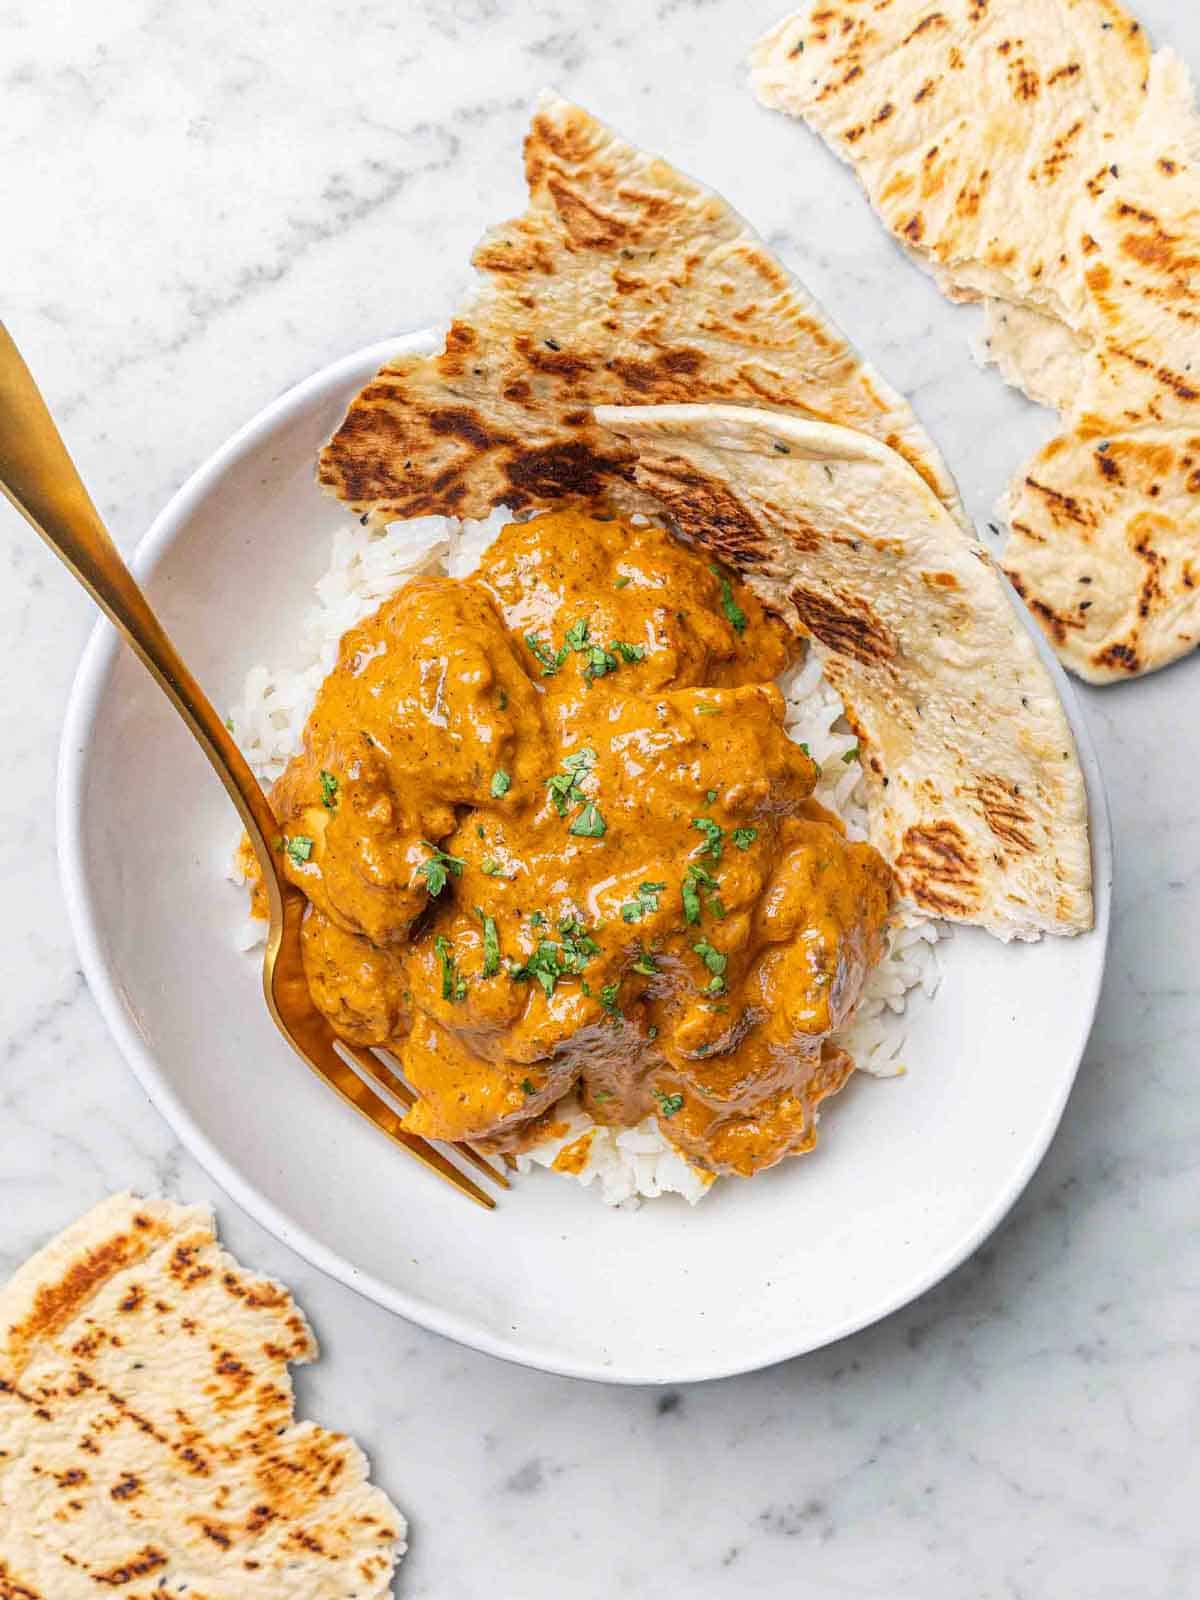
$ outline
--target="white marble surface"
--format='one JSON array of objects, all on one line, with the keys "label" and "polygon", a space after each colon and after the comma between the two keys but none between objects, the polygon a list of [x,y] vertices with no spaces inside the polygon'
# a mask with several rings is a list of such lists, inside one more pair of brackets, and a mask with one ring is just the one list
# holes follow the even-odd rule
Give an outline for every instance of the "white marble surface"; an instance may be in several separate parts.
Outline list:
[{"label": "white marble surface", "polygon": [[[240,1215],[174,1141],[122,1065],[80,980],[55,871],[52,800],[57,735],[75,662],[93,618],[87,602],[7,507],[0,507],[4,665],[0,681],[0,882],[7,981],[0,988],[0,1275],[84,1207],[122,1185],[215,1202],[231,1247],[292,1283],[321,1333],[325,1359],[299,1382],[303,1405],[357,1433],[415,1526],[398,1594],[420,1598],[783,1595],[815,1600],[1177,1600],[1200,1591],[1197,1455],[1200,1238],[1195,1227],[1200,1101],[1196,1064],[1200,951],[1200,661],[1138,684],[1083,696],[1110,783],[1119,861],[1114,947],[1098,1025],[1060,1136],[1012,1217],[977,1257],[917,1305],[839,1346],[764,1374],[680,1392],[635,1392],[559,1381],[489,1361],[394,1320],[322,1278]],[[0,6],[0,161],[6,204],[0,307],[55,407],[97,501],[127,549],[180,480],[238,424],[286,386],[346,350],[446,315],[480,224],[521,208],[518,144],[531,95],[549,82],[721,189],[745,212],[892,379],[912,393],[981,519],[1014,464],[1049,424],[967,356],[972,313],[952,310],[882,237],[849,179],[800,129],[757,109],[743,85],[744,48],[778,12],[773,0],[335,0],[318,8],[276,0],[12,0]],[[1141,0],[1150,30],[1200,66],[1200,14],[1176,0]]]}]

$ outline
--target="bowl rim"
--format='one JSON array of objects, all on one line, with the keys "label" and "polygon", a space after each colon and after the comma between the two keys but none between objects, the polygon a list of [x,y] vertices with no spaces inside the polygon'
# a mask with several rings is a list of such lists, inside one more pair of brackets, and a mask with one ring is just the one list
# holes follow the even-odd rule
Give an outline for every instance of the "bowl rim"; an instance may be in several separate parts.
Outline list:
[{"label": "bowl rim", "polygon": [[[1099,762],[1073,685],[1010,589],[1010,597],[1050,671],[1075,737],[1087,791],[1096,925],[1087,936],[1101,944],[1088,989],[1077,996],[1088,1027],[1060,1091],[1029,1141],[1013,1178],[969,1234],[868,1310],[855,1313],[817,1340],[782,1341],[744,1361],[699,1359],[687,1371],[668,1375],[581,1359],[552,1358],[522,1340],[498,1337],[451,1311],[440,1310],[365,1272],[310,1233],[270,1199],[221,1152],[188,1112],[133,1022],[104,960],[99,917],[88,892],[82,827],[83,783],[97,708],[123,641],[106,619],[98,619],[87,642],[70,691],[60,743],[56,795],[56,825],[61,884],[83,972],[99,1010],[124,1059],[153,1105],[212,1180],[261,1226],[327,1276],[393,1313],[487,1355],[556,1375],[622,1385],[656,1385],[714,1380],[760,1370],[828,1346],[880,1321],[925,1294],[977,1250],[1007,1215],[1039,1166],[1060,1123],[1094,1024],[1109,951],[1113,848],[1108,801]],[[139,580],[149,577],[199,503],[228,468],[318,393],[358,381],[363,371],[401,353],[428,349],[435,330],[427,328],[373,343],[326,365],[272,400],[211,454],[170,498],[139,543],[130,563]]]}]

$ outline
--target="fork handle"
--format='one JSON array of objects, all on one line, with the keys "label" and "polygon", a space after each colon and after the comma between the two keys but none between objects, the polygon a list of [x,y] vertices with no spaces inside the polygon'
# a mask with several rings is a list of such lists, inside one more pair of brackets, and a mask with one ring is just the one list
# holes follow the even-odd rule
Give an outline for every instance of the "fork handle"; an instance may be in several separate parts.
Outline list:
[{"label": "fork handle", "polygon": [[279,830],[268,800],[222,720],[182,660],[106,530],[53,421],[41,393],[6,328],[0,322],[0,489],[59,557],[122,634],[175,707],[206,754],[238,810],[264,870],[265,887],[272,899],[280,893],[278,868],[272,851]]}]

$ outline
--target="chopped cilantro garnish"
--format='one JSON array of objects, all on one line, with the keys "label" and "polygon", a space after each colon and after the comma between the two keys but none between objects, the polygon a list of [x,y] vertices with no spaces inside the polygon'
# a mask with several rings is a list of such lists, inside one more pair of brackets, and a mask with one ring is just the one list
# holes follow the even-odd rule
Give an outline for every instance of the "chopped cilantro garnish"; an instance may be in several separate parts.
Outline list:
[{"label": "chopped cilantro garnish", "polygon": [[657,1038],[659,1030],[657,1025],[652,1025],[647,1031],[647,1035],[648,1039],[653,1040]]},{"label": "chopped cilantro garnish", "polygon": [[588,775],[597,758],[594,751],[586,747],[562,759],[562,772],[554,774],[545,781],[559,816],[565,816],[571,804],[586,803],[587,797],[579,786],[580,780]]},{"label": "chopped cilantro garnish", "polygon": [[486,978],[496,975],[500,966],[500,947],[496,922],[492,916],[484,913],[481,908],[476,907],[476,914],[480,917],[483,927],[483,962],[482,975]]},{"label": "chopped cilantro garnish", "polygon": [[583,676],[590,682],[604,676],[609,672],[616,671],[619,665],[618,659],[611,651],[595,645],[590,645],[585,649],[588,658],[583,670]]},{"label": "chopped cilantro garnish", "polygon": [[522,1092],[527,1096],[532,1096],[535,1092],[535,1086],[529,1078],[524,1078],[521,1083]]},{"label": "chopped cilantro garnish", "polygon": [[695,953],[700,955],[709,972],[719,977],[723,976],[727,967],[728,959],[726,955],[714,947],[707,940],[700,940],[692,946]]},{"label": "chopped cilantro garnish", "polygon": [[499,799],[504,797],[511,787],[511,776],[502,769],[498,769],[492,776],[490,788],[491,797]]},{"label": "chopped cilantro garnish", "polygon": [[525,643],[542,667],[542,677],[548,677],[556,674],[569,654],[569,650],[565,647],[556,653],[533,633],[525,635]]},{"label": "chopped cilantro garnish", "polygon": [[805,742],[801,741],[798,746],[813,764],[819,777],[822,769],[820,764],[812,754],[809,745]]},{"label": "chopped cilantro garnish", "polygon": [[612,641],[612,648],[618,652],[626,663],[633,663],[643,661],[645,654],[645,645],[627,643],[620,640]]},{"label": "chopped cilantro garnish", "polygon": [[658,1103],[661,1114],[665,1118],[670,1119],[680,1111],[684,1104],[684,1097],[681,1093],[667,1094],[655,1090],[654,1097]]},{"label": "chopped cilantro garnish", "polygon": [[581,651],[588,647],[589,635],[589,624],[587,618],[579,618],[566,632],[564,636],[564,645],[573,651]]},{"label": "chopped cilantro garnish", "polygon": [[323,806],[330,811],[336,809],[339,781],[336,776],[326,770],[322,769],[319,775]]},{"label": "chopped cilantro garnish", "polygon": [[739,850],[748,851],[757,837],[757,829],[752,827],[741,827],[733,830],[731,837],[733,843]]},{"label": "chopped cilantro garnish", "polygon": [[718,792],[714,789],[710,789],[706,791],[706,801],[710,805],[716,801]]},{"label": "chopped cilantro garnish", "polygon": [[443,1000],[455,1002],[463,1000],[467,992],[466,982],[456,971],[455,958],[450,944],[444,936],[440,934],[435,937],[435,949],[441,969],[441,993]]},{"label": "chopped cilantro garnish", "polygon": [[842,762],[849,765],[860,757],[860,746],[856,743],[842,755]]},{"label": "chopped cilantro garnish", "polygon": [[602,1104],[612,1097],[612,1092],[605,1090],[597,1090],[592,1093],[591,1098],[595,1104]]},{"label": "chopped cilantro garnish", "polygon": [[721,708],[713,703],[705,701],[696,701],[695,708],[696,715],[706,717],[719,715]]},{"label": "chopped cilantro garnish", "polygon": [[719,886],[717,880],[696,862],[689,863],[681,888],[681,892],[686,922],[693,925],[699,921],[701,913],[700,890],[709,891],[709,909],[720,918],[725,915],[725,910],[716,892]]},{"label": "chopped cilantro garnish", "polygon": [[614,982],[602,987],[599,995],[600,1003],[605,1010],[614,1020],[622,1015],[619,1003],[619,994],[620,986],[619,982]]},{"label": "chopped cilantro garnish", "polygon": [[565,973],[558,944],[550,940],[541,940],[536,949],[521,967],[509,967],[509,977],[516,982],[527,981],[532,978],[538,980],[548,998],[553,995],[558,979]]},{"label": "chopped cilantro garnish", "polygon": [[307,863],[311,856],[314,845],[313,838],[301,835],[285,837],[284,844],[285,851],[294,864],[298,866]]},{"label": "chopped cilantro garnish", "polygon": [[508,692],[502,687],[498,690],[497,699],[498,709],[502,711],[506,710],[508,705]]},{"label": "chopped cilantro garnish", "polygon": [[716,861],[721,859],[723,848],[724,829],[710,818],[698,817],[692,819],[692,827],[704,835],[706,843],[700,854]]},{"label": "chopped cilantro garnish", "polygon": [[658,968],[652,954],[643,950],[631,964],[631,971],[647,976],[655,976],[658,972]]},{"label": "chopped cilantro garnish", "polygon": [[613,585],[614,589],[621,589],[628,585],[632,580],[631,576],[627,574],[622,574],[615,579]]},{"label": "chopped cilantro garnish", "polygon": [[499,862],[493,857],[485,857],[481,864],[481,871],[486,875],[490,877],[497,877],[502,876],[502,868]]},{"label": "chopped cilantro garnish", "polygon": [[659,902],[658,897],[667,887],[666,883],[644,882],[639,885],[635,899],[622,904],[621,909],[622,918],[626,923],[631,923],[659,910]]},{"label": "chopped cilantro garnish", "polygon": [[422,843],[432,852],[431,856],[418,867],[418,874],[426,878],[429,894],[434,897],[438,897],[446,884],[448,875],[461,876],[464,863],[462,859],[449,856],[436,846],[423,839]]},{"label": "chopped cilantro garnish", "polygon": [[606,831],[606,824],[599,810],[593,802],[588,801],[568,829],[572,835],[595,838],[603,837]]},{"label": "chopped cilantro garnish", "polygon": [[530,925],[535,927],[546,925],[547,920],[544,914],[540,910],[536,910],[530,914],[529,919]]},{"label": "chopped cilantro garnish", "polygon": [[747,616],[735,600],[731,583],[718,567],[712,566],[709,571],[720,581],[721,597],[721,607],[728,621],[739,635],[744,632],[747,625]]}]

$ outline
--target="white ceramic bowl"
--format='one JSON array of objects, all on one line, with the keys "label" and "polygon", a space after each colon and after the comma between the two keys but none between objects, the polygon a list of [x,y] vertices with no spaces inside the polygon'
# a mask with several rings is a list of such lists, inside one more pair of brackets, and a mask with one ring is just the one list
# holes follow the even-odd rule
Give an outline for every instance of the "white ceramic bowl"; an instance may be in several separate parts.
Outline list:
[{"label": "white ceramic bowl", "polygon": [[[60,774],[59,829],[64,884],[88,982],[126,1058],[162,1114],[223,1188],[269,1229],[330,1275],[410,1319],[492,1354],[564,1374],[645,1383],[704,1379],[763,1366],[818,1347],[875,1321],[928,1289],[980,1244],[1011,1206],[1043,1155],[1058,1123],[1090,1029],[1105,959],[1112,859],[1106,806],[1094,756],[1066,682],[1054,668],[1080,743],[1091,803],[1097,906],[1097,930],[1083,938],[1008,948],[975,931],[959,932],[943,947],[944,984],[934,1005],[913,1007],[905,1078],[855,1081],[826,1111],[818,1151],[750,1182],[719,1185],[694,1211],[673,1197],[620,1213],[571,1183],[543,1172],[521,1180],[493,1214],[471,1206],[376,1134],[297,1062],[275,1032],[260,999],[257,961],[234,948],[244,903],[225,877],[235,817],[199,751],[144,671],[101,622],[83,658],[65,727]],[[139,550],[136,567],[181,651],[219,706],[233,703],[251,661],[289,659],[289,634],[326,562],[340,510],[314,486],[313,459],[352,395],[397,348],[426,348],[429,334],[368,348],[317,374],[270,406],[203,466],[164,509]]]}]

